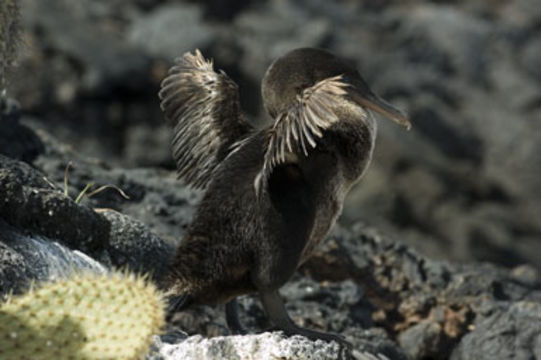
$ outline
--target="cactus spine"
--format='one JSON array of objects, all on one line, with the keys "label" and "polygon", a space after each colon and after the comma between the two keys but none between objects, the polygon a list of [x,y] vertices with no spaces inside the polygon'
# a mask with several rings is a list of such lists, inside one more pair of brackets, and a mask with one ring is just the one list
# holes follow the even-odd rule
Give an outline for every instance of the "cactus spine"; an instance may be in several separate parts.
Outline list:
[{"label": "cactus spine", "polygon": [[79,274],[70,279],[47,284],[22,296],[12,298],[0,306],[0,359],[20,360],[28,359],[141,359],[147,352],[153,335],[159,332],[164,322],[164,309],[162,297],[153,286],[140,277],[114,273],[106,275]]}]

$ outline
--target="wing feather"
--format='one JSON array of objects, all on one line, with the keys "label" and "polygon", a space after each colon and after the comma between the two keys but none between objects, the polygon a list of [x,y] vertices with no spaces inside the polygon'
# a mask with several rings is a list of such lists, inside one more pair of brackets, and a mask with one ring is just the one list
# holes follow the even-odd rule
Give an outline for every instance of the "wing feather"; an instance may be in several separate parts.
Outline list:
[{"label": "wing feather", "polygon": [[178,176],[188,184],[196,188],[205,188],[212,177],[213,172],[231,150],[231,146],[252,131],[252,127],[244,120],[241,112],[237,85],[222,71],[215,72],[213,68],[213,62],[204,58],[198,49],[193,53],[187,53],[175,60],[175,64],[170,69],[167,77],[162,81],[159,96],[161,101],[160,105],[168,124],[173,128],[172,145],[172,153],[176,163]]},{"label": "wing feather", "polygon": [[337,99],[346,95],[346,89],[349,85],[343,81],[341,76],[327,78],[304,90],[297,98],[295,102],[285,112],[278,114],[274,125],[269,129],[262,168],[255,178],[254,187],[256,192],[259,196],[266,188],[268,178],[276,166],[286,162],[287,154],[292,153],[297,155],[301,153],[308,157],[308,149],[317,147],[317,139],[324,137],[324,130],[328,129],[339,120],[332,110],[332,105]]}]

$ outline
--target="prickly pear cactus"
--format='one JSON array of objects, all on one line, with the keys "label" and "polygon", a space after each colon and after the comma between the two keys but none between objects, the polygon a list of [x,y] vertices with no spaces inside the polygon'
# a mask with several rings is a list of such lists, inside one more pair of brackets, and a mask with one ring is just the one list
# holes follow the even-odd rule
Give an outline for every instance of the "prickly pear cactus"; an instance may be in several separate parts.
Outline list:
[{"label": "prickly pear cactus", "polygon": [[47,284],[22,296],[13,298],[0,306],[0,359],[18,360],[29,359],[140,359],[148,350],[152,335],[159,332],[164,322],[164,309],[162,299],[156,288],[140,277],[118,274],[99,275],[81,274],[69,279]]}]

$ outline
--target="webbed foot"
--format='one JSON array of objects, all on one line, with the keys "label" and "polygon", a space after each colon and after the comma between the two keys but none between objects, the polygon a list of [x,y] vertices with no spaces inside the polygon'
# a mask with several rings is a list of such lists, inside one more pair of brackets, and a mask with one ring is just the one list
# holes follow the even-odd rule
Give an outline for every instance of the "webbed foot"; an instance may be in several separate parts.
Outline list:
[{"label": "webbed foot", "polygon": [[348,354],[351,354],[352,348],[352,344],[345,340],[345,338],[339,335],[330,333],[321,332],[300,327],[294,324],[294,323],[288,315],[283,302],[277,290],[268,292],[260,293],[263,305],[267,314],[274,325],[276,330],[282,330],[287,336],[298,335],[304,336],[312,340],[336,341],[340,346],[346,349]]}]

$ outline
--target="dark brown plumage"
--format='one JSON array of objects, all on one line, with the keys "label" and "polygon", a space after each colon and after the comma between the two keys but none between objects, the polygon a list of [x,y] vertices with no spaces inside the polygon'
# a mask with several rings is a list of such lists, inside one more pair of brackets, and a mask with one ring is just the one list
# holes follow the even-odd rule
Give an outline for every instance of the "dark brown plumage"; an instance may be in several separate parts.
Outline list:
[{"label": "dark brown plumage", "polygon": [[162,100],[161,107],[164,112],[168,124],[174,128],[174,137],[172,141],[173,155],[177,165],[179,179],[183,178],[186,182],[196,188],[204,188],[209,181],[215,168],[223,159],[234,142],[248,133],[251,128],[241,115],[237,86],[224,72],[214,73],[212,61],[208,61],[203,58],[200,52],[196,50],[194,55],[188,53],[177,60],[175,65],[170,69],[167,77],[162,83],[159,96]]},{"label": "dark brown plumage", "polygon": [[198,51],[181,57],[162,84],[161,104],[170,125],[174,128],[173,151],[180,175],[189,185],[207,189],[193,221],[172,262],[166,287],[177,296],[173,308],[180,309],[192,304],[211,303],[226,303],[226,319],[234,331],[241,331],[236,314],[236,296],[257,291],[272,323],[287,334],[301,334],[310,338],[343,341],[339,336],[301,328],[295,325],[288,316],[278,291],[302,262],[306,260],[330,230],[341,210],[344,199],[349,189],[364,173],[370,161],[375,141],[376,124],[368,109],[377,111],[409,127],[406,117],[372,93],[357,71],[326,51],[306,48],[292,51],[275,61],[263,78],[262,91],[265,107],[275,120],[273,125],[257,131],[245,122],[240,111],[237,87],[223,72],[216,73]]},{"label": "dark brown plumage", "polygon": [[268,133],[268,137],[262,170],[257,176],[254,183],[256,194],[261,195],[262,187],[266,187],[267,181],[275,166],[286,162],[286,154],[298,153],[300,147],[304,156],[308,156],[308,148],[316,148],[316,139],[323,137],[323,132],[339,120],[336,114],[332,112],[333,102],[337,101],[348,92],[344,89],[349,85],[342,81],[342,76],[340,75],[321,80],[314,85],[303,90],[295,99],[293,103],[287,110],[282,112],[277,116],[274,124]]}]

